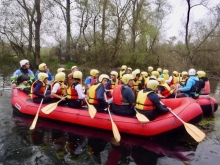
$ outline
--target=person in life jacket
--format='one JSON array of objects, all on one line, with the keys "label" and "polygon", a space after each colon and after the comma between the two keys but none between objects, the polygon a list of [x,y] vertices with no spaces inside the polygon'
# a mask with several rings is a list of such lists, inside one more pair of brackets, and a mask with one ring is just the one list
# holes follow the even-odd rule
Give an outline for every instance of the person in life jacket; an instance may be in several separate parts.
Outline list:
[{"label": "person in life jacket", "polygon": [[[44,73],[39,73],[38,76],[38,80],[37,80],[32,84],[31,89],[31,93],[29,95],[33,100],[34,103],[40,103],[43,98],[43,102],[41,103],[49,103],[51,99],[50,96],[50,87],[51,86],[47,85],[48,81],[48,74]],[[45,94],[45,92],[46,88],[47,90]]]},{"label": "person in life jacket", "polygon": [[123,75],[126,71],[127,67],[126,65],[122,65],[121,68],[121,70],[119,72],[119,80],[121,80]]},{"label": "person in life jacket", "polygon": [[162,69],[161,68],[157,68],[157,70],[159,73],[160,76],[162,73]]},{"label": "person in life jacket", "polygon": [[206,95],[210,94],[210,84],[209,80],[206,76],[206,73],[203,71],[198,71],[197,74],[198,78],[202,80],[202,81],[206,83],[205,84],[204,89],[203,87],[199,93],[201,95]]},{"label": "person in life jacket", "polygon": [[101,74],[99,77],[99,82],[94,84],[90,87],[88,97],[89,95],[89,102],[88,100],[89,104],[95,105],[93,106],[95,107],[97,111],[101,112],[105,112],[105,111],[109,106],[109,105],[105,98],[105,86],[109,80],[110,79],[108,75],[104,74]]},{"label": "person in life jacket", "polygon": [[98,82],[99,72],[97,69],[93,69],[91,70],[90,71],[90,75],[92,76],[87,77],[85,81],[85,86],[86,92],[87,94],[87,91],[91,86],[92,85]]},{"label": "person in life jacket", "polygon": [[181,74],[182,76],[180,78],[180,82],[179,83],[181,87],[184,87],[188,78],[188,72],[187,71],[183,71]]},{"label": "person in life jacket", "polygon": [[155,76],[157,80],[160,76],[160,75],[158,71],[152,71],[151,74],[151,76]]},{"label": "person in life jacket", "polygon": [[106,92],[106,93],[108,97],[112,97],[112,93],[115,86],[116,85],[120,84],[119,83],[119,80],[117,79],[118,77],[118,73],[115,71],[111,71],[110,76],[111,80],[110,78],[110,82],[109,80],[106,85],[106,90],[110,90]]},{"label": "person in life jacket", "polygon": [[133,68],[129,67],[126,69],[126,73],[123,74],[131,74],[132,73],[132,69]]},{"label": "person in life jacket", "polygon": [[147,70],[149,78],[151,75],[152,70],[153,72],[153,67],[151,66],[149,66]]},{"label": "person in life jacket", "polygon": [[177,71],[173,71],[172,75],[170,76],[168,80],[165,80],[166,83],[173,89],[174,89],[179,81],[179,73]]},{"label": "person in life jacket", "polygon": [[75,71],[74,74],[72,74],[73,83],[67,87],[67,98],[68,106],[70,107],[77,108],[81,108],[83,104],[83,99],[85,99],[85,95],[83,91],[82,85],[80,83],[81,78],[82,80],[82,76],[83,76],[81,71]]},{"label": "person in life jacket", "polygon": [[56,102],[61,100],[63,101],[59,102],[59,105],[64,105],[66,102],[66,88],[67,88],[65,84],[64,83],[66,75],[64,72],[60,72],[55,75],[55,80],[52,84],[51,87],[52,85],[51,96],[51,102]]},{"label": "person in life jacket", "polygon": [[142,71],[141,73],[142,81],[141,79],[141,84],[139,89],[142,90],[140,89],[145,89],[146,87],[147,82],[148,82],[150,77],[149,77],[147,72],[146,71]]},{"label": "person in life jacket", "polygon": [[139,90],[140,89],[142,88],[141,83],[142,77],[140,75],[140,71],[138,68],[136,71],[135,69],[132,73],[133,77],[134,77],[133,82],[133,89],[135,96],[136,94]]},{"label": "person in life jacket", "polygon": [[65,72],[65,68],[58,68],[57,71],[57,73],[62,72],[66,73]]},{"label": "person in life jacket", "polygon": [[180,88],[176,88],[176,90],[182,93],[184,93],[185,97],[189,97],[198,98],[199,96],[199,95],[195,90],[194,92],[193,88],[197,81],[199,81],[198,77],[196,75],[196,70],[192,68],[193,69],[189,69],[188,73],[189,77],[186,82],[186,85],[185,86]]},{"label": "person in life jacket", "polygon": [[156,92],[154,91],[156,91],[159,84],[157,80],[149,80],[147,84],[147,88],[140,91],[139,92],[136,99],[136,103],[135,107],[139,113],[143,114],[144,115],[150,119],[148,120],[153,120],[157,117],[168,112],[170,108],[166,107],[166,106],[161,104],[160,99]]},{"label": "person in life jacket", "polygon": [[35,74],[35,80],[38,80],[38,74],[40,73],[44,73],[48,74],[48,81],[52,81],[52,75],[47,66],[45,63],[41,63],[38,67],[38,70]]},{"label": "person in life jacket", "polygon": [[19,69],[14,72],[12,78],[11,76],[12,87],[13,89],[17,87],[24,91],[27,94],[31,93],[30,92],[30,88],[32,84],[34,81],[34,76],[33,72],[29,69],[30,67],[29,61],[25,59],[20,61],[20,67],[21,65],[20,69]]},{"label": "person in life jacket", "polygon": [[133,82],[134,76],[130,74],[125,74],[124,76],[123,74],[122,80],[123,84],[115,86],[114,90],[113,91],[113,96],[112,109],[113,113],[117,114],[118,115],[125,116],[129,116],[131,117],[135,115],[135,109],[134,111],[135,101],[135,96],[132,89],[133,85]]},{"label": "person in life jacket", "polygon": [[164,69],[162,75],[161,73],[160,78],[165,78],[163,79],[168,80],[170,76],[169,75],[169,71],[166,69]]},{"label": "person in life jacket", "polygon": [[159,97],[162,98],[175,98],[175,94],[173,89],[171,89],[169,85],[165,82],[164,78],[158,78],[157,80],[159,83],[157,92]]}]

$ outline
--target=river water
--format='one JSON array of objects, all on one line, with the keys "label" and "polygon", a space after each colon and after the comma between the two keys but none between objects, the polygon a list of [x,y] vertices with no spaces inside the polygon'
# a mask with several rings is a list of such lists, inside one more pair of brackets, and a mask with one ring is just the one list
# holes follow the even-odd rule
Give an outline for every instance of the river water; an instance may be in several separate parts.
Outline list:
[{"label": "river water", "polygon": [[[10,87],[10,77],[2,75],[0,77],[0,161],[0,165],[78,165],[76,164],[93,165],[97,164],[106,165],[104,164],[111,165],[117,164],[124,165],[155,165],[219,165],[220,159],[220,110],[216,111],[214,115],[208,117],[204,117],[202,121],[196,125],[197,127],[206,133],[206,138],[200,143],[195,142],[185,130],[182,134],[174,133],[173,136],[147,139],[147,138],[132,136],[125,134],[121,134],[122,138],[121,142],[119,146],[112,145],[112,132],[94,129],[71,124],[59,123],[61,122],[47,120],[39,118],[35,130],[31,131],[29,129],[34,117],[21,116],[14,113],[11,104],[11,90],[3,90],[2,87],[6,88]],[[216,81],[211,81],[211,95],[220,102],[220,84]]]}]

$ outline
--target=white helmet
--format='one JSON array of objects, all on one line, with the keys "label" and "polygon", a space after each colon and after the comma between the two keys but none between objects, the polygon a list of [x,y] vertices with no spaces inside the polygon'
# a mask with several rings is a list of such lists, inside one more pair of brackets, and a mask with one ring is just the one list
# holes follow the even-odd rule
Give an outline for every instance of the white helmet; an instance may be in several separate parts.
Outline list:
[{"label": "white helmet", "polygon": [[27,63],[29,63],[29,61],[25,59],[24,59],[20,61],[20,65],[21,67]]},{"label": "white helmet", "polygon": [[196,75],[196,70],[192,68],[193,69],[189,69],[188,74],[190,76]]},{"label": "white helmet", "polygon": [[110,79],[108,75],[104,74],[101,74],[99,77],[99,83],[100,81],[101,83],[104,78],[109,80]]}]

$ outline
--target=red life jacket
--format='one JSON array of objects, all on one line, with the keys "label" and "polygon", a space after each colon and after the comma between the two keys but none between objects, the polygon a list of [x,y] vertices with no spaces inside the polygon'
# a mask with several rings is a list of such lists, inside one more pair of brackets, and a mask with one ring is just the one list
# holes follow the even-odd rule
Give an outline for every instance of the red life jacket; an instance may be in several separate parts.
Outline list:
[{"label": "red life jacket", "polygon": [[[52,90],[53,88],[53,86],[57,83],[59,83],[61,88],[56,91],[58,92],[54,93],[60,96],[62,96],[64,93],[64,84],[60,82],[56,81],[54,81],[51,86],[52,86]],[[55,98],[52,96],[51,94],[51,98]]]},{"label": "red life jacket", "polygon": [[210,94],[210,83],[208,79],[206,82],[205,80],[205,87],[201,89],[202,90],[198,93],[202,95],[206,95]]},{"label": "red life jacket", "polygon": [[75,91],[75,86],[79,84],[73,84],[71,85],[67,88],[67,98],[70,99],[74,100],[78,100],[78,94],[76,90]]},{"label": "red life jacket", "polygon": [[34,94],[33,95],[34,88],[35,90],[36,83],[40,82],[41,83],[43,84],[42,85],[38,92],[43,95],[44,95],[45,89],[45,83],[44,83],[38,80],[37,80],[32,84],[31,88],[30,92],[31,90],[31,92],[29,96],[33,99],[34,98],[38,98],[38,96]]},{"label": "red life jacket", "polygon": [[165,90],[164,91],[160,91],[160,93],[161,95],[166,97],[170,96],[173,92],[173,90],[169,87],[167,83],[165,83],[158,86],[163,86]]},{"label": "red life jacket", "polygon": [[109,80],[111,81],[111,83],[109,89],[114,89],[115,85],[118,85],[119,82],[116,78],[116,81]]},{"label": "red life jacket", "polygon": [[121,85],[116,85],[113,90],[113,94],[112,95],[113,99],[113,103],[117,105],[130,105],[130,103],[122,97],[122,88],[127,88]]}]

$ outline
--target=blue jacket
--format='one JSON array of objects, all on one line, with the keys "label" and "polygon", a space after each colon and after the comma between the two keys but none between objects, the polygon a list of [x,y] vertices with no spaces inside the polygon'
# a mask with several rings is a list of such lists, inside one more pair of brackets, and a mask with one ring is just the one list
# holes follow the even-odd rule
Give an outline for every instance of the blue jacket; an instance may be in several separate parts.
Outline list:
[{"label": "blue jacket", "polygon": [[199,80],[197,76],[190,76],[187,80],[185,87],[183,87],[178,89],[179,91],[184,93],[187,97],[190,97],[190,94],[194,94],[197,92],[190,92],[190,88],[191,89],[194,84],[195,86],[196,81],[200,81]]}]

